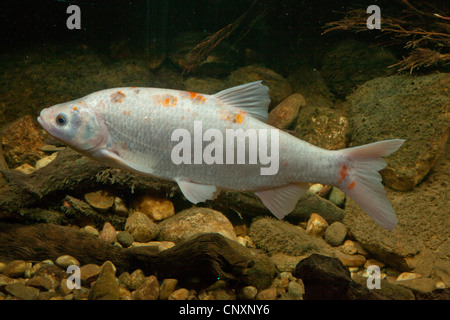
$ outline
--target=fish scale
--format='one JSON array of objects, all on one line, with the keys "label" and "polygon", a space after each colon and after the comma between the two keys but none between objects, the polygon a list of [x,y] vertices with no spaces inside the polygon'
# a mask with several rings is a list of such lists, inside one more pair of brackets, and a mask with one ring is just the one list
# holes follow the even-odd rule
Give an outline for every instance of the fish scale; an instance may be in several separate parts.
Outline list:
[{"label": "fish scale", "polygon": [[[356,201],[374,220],[386,228],[393,229],[398,222],[395,213],[387,198],[378,171],[385,167],[386,163],[382,158],[396,151],[405,140],[397,139],[382,141],[363,146],[334,151],[319,148],[265,123],[268,117],[267,110],[270,101],[268,88],[259,81],[223,90],[213,95],[159,88],[116,88],[99,91],[77,100],[61,104],[42,110],[38,120],[47,132],[79,152],[113,166],[138,173],[176,181],[184,196],[194,204],[215,198],[218,190],[253,191],[273,214],[281,219],[294,209],[299,198],[308,188],[308,183],[313,182],[337,186]],[[266,145],[262,140],[245,140],[245,164],[230,163],[227,156],[239,154],[238,140],[245,137],[234,138],[227,135],[230,130],[235,133],[241,130],[259,138],[259,133],[267,135]],[[222,163],[206,163],[204,156],[208,147],[223,154]],[[209,132],[215,141],[203,141],[204,135]],[[254,165],[248,162],[253,154],[258,161]],[[235,147],[228,149],[228,145],[233,139]],[[269,163],[263,163],[261,155],[266,156]],[[265,145],[267,153],[262,152]]]}]

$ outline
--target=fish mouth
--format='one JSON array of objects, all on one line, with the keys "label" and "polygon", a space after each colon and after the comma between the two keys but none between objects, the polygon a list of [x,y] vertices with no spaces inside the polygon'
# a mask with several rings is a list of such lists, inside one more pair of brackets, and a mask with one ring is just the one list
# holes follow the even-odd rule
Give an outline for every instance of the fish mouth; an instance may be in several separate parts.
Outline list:
[{"label": "fish mouth", "polygon": [[48,124],[46,122],[43,117],[44,116],[43,114],[46,109],[42,109],[44,110],[41,110],[40,114],[37,118],[37,122],[40,124],[43,129],[49,133],[50,128]]}]

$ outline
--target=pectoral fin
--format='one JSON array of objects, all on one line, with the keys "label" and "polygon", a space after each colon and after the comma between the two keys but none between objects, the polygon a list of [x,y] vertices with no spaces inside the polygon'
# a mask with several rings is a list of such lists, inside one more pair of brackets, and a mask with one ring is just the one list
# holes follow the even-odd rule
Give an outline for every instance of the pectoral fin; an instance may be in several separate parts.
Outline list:
[{"label": "pectoral fin", "polygon": [[309,186],[309,183],[295,183],[273,189],[261,190],[254,193],[260,198],[263,203],[278,219],[282,219],[288,214],[294,210],[297,203],[301,196],[305,193]]},{"label": "pectoral fin", "polygon": [[209,200],[213,199],[215,197],[217,189],[215,185],[209,185],[199,184],[188,180],[182,179],[176,179],[175,180],[183,194],[189,201],[195,204]]}]

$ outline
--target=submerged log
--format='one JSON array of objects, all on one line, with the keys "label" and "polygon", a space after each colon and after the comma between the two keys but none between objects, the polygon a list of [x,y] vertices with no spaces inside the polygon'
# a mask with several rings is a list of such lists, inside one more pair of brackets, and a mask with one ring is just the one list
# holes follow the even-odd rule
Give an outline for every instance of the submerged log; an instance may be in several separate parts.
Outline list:
[{"label": "submerged log", "polygon": [[37,261],[48,259],[56,260],[59,256],[67,254],[76,258],[82,265],[92,263],[100,265],[106,261],[110,261],[118,268],[118,274],[125,271],[131,272],[140,268],[146,275],[157,274],[162,279],[166,277],[174,277],[192,286],[206,286],[219,279],[225,280],[232,285],[244,283],[261,286],[261,278],[265,276],[269,279],[265,282],[269,284],[273,276],[270,270],[263,275],[260,270],[256,272],[252,270],[255,264],[253,259],[254,255],[246,248],[229,240],[217,233],[203,234],[186,240],[169,249],[159,252],[149,247],[139,247],[125,249],[111,245],[93,236],[68,227],[46,224],[27,225],[6,223],[0,223],[0,262],[8,262],[14,260]]}]

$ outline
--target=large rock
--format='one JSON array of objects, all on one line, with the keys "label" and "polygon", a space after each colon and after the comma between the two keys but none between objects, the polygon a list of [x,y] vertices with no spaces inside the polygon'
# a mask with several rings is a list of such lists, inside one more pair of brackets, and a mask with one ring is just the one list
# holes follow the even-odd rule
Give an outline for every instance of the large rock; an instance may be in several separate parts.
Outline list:
[{"label": "large rock", "polygon": [[129,216],[125,225],[125,231],[128,231],[133,237],[135,241],[142,242],[147,242],[156,238],[159,232],[159,228],[157,224],[150,220],[147,215],[140,212],[136,212]]},{"label": "large rock", "polygon": [[174,216],[163,221],[159,224],[160,230],[158,240],[163,241],[167,241],[178,242],[199,234],[208,233],[218,233],[232,240],[237,241],[233,226],[229,220],[220,212],[208,208],[195,207],[181,211]]},{"label": "large rock", "polygon": [[256,246],[272,255],[279,253],[286,254],[292,256],[300,256],[313,253],[319,253],[330,256],[334,256],[333,249],[322,239],[309,234],[303,229],[284,221],[277,220],[273,218],[258,218],[253,221],[251,225],[249,234]]},{"label": "large rock", "polygon": [[450,99],[450,74],[445,73],[415,77],[404,75],[394,76],[374,79],[360,86],[352,95],[348,97],[349,109],[352,115],[353,128],[352,139],[354,146],[387,139],[398,138],[407,139],[400,150],[387,158],[388,167],[381,171],[384,182],[389,186],[397,190],[410,190],[420,182],[430,171],[442,153],[447,142],[450,130],[450,114],[447,109]]},{"label": "large rock", "polygon": [[387,67],[394,64],[398,61],[390,51],[380,46],[373,46],[370,44],[359,42],[352,39],[346,39],[336,44],[334,48],[323,56],[322,74],[332,92],[338,97],[343,98],[349,94],[359,85],[374,78],[393,74],[394,70]]},{"label": "large rock", "polygon": [[340,300],[363,299],[377,299],[367,288],[352,280],[349,271],[338,259],[318,254],[312,254],[311,256],[299,262],[293,274],[296,278],[301,278],[305,286],[305,293],[302,297],[306,300]]},{"label": "large rock", "polygon": [[295,130],[297,137],[314,145],[320,147],[330,150],[336,150],[345,148],[347,143],[347,137],[349,133],[349,122],[343,111],[336,109],[326,108],[310,107],[306,107],[301,109],[298,115]]},{"label": "large rock", "polygon": [[10,168],[15,168],[26,163],[34,167],[36,161],[45,156],[45,153],[40,149],[44,144],[44,136],[41,132],[41,128],[36,123],[31,116],[28,115],[10,124],[2,130],[3,132],[3,139],[0,143],[3,143],[4,156],[7,163]]}]

